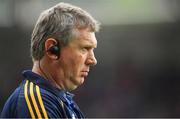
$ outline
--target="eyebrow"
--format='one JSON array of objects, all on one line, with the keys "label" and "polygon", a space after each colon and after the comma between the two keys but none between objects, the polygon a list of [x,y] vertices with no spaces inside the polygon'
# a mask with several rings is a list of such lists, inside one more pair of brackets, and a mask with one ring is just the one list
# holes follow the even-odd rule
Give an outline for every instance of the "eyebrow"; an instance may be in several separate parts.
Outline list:
[{"label": "eyebrow", "polygon": [[[91,42],[91,40],[90,39],[85,39],[85,42],[89,44],[86,44],[86,45],[89,45],[90,47],[96,48],[97,47],[97,41],[94,45],[94,42]],[[90,43],[90,44],[89,43]]]},{"label": "eyebrow", "polygon": [[97,44],[90,44],[88,43],[83,45],[86,47],[93,48],[97,48]]}]

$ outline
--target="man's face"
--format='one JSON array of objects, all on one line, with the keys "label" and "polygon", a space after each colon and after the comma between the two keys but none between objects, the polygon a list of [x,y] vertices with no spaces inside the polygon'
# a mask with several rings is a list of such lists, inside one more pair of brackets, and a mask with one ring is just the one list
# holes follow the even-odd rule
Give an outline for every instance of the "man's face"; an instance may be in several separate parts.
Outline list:
[{"label": "man's face", "polygon": [[[76,38],[71,41],[70,42],[69,44],[61,49],[60,61],[59,65],[62,72],[63,72],[64,78],[64,83],[63,85],[67,88],[71,90],[75,89],[77,86],[81,85],[84,81],[85,77],[87,77],[90,70],[90,66],[95,65],[96,65],[97,62],[95,57],[94,54],[94,48],[98,47],[97,46],[97,41],[94,32],[91,32],[87,29],[83,29],[81,30],[77,30],[76,33]],[[60,75],[61,74],[62,76],[62,73],[58,74]]]}]

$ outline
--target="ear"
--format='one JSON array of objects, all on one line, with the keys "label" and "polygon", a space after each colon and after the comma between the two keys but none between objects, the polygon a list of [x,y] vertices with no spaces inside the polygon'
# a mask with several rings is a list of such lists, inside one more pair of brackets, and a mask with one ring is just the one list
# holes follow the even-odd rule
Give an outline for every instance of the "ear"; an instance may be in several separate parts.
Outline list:
[{"label": "ear", "polygon": [[48,53],[48,49],[52,48],[51,47],[56,45],[57,44],[58,44],[57,40],[56,40],[53,38],[48,38],[45,42],[44,46],[45,44],[45,54],[51,59],[52,59],[56,60],[58,57],[58,56],[49,52]]}]

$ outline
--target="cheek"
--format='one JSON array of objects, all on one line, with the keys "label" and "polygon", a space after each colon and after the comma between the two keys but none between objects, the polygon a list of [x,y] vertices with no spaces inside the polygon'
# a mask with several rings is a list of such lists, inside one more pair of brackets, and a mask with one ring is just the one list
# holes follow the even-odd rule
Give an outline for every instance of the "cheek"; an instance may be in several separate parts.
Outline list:
[{"label": "cheek", "polygon": [[64,67],[67,72],[71,72],[72,74],[72,72],[76,73],[74,72],[78,73],[84,66],[86,58],[86,55],[79,53],[80,52],[71,51],[70,53],[68,52],[64,52],[64,53],[61,58],[62,58],[62,65],[64,65]]},{"label": "cheek", "polygon": [[83,56],[79,55],[68,55],[70,56],[63,57],[62,61],[63,59],[63,63],[66,67],[72,69],[70,70],[74,69],[73,70],[77,69],[82,65],[84,60],[82,59],[84,59]]},{"label": "cheek", "polygon": [[78,74],[84,69],[85,65],[85,56],[81,55],[75,55],[77,56],[72,59],[72,65],[71,63],[72,67],[71,65],[73,71],[76,75],[80,75]]},{"label": "cheek", "polygon": [[81,55],[77,55],[73,57],[72,60],[72,65],[74,65],[77,69],[82,67],[84,63],[84,61],[85,61],[83,56]]}]

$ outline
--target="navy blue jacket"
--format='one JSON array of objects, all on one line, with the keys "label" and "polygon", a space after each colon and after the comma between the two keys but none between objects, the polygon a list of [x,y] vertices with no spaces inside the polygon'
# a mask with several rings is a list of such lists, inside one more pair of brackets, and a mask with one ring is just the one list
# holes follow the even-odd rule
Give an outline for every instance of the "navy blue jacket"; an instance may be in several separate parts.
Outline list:
[{"label": "navy blue jacket", "polygon": [[64,91],[61,90],[52,86],[50,82],[46,80],[42,77],[37,74],[36,74],[29,70],[23,72],[24,79],[17,89],[16,89],[8,99],[5,104],[1,114],[1,118],[84,118],[83,114],[82,113],[75,102],[74,102],[72,98],[74,96],[68,92]]}]

